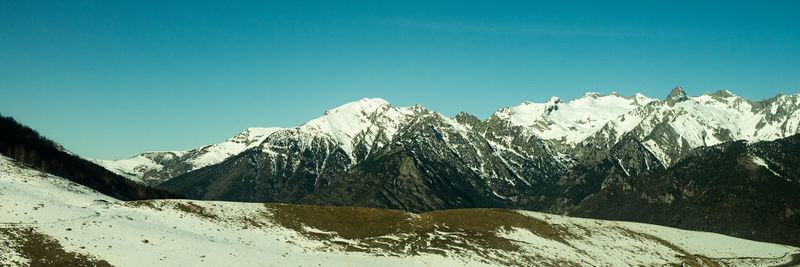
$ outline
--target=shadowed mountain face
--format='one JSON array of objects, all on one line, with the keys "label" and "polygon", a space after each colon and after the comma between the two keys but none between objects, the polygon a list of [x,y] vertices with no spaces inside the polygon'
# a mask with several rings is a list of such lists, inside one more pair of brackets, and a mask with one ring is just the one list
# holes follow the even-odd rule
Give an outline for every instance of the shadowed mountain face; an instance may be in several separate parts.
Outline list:
[{"label": "shadowed mountain face", "polygon": [[267,139],[259,149],[248,150],[221,163],[176,177],[158,186],[165,189],[183,193],[195,198],[241,201],[263,201],[349,205],[359,205],[404,209],[418,212],[449,208],[508,206],[533,185],[553,183],[558,175],[566,170],[572,161],[568,156],[558,153],[536,137],[507,139],[508,129],[478,122],[475,126],[480,127],[487,137],[453,119],[419,108],[416,113],[397,125],[391,144],[366,149],[367,145],[359,144],[353,147],[369,151],[365,157],[352,157],[328,138],[315,138],[304,148],[302,140]]},{"label": "shadowed mountain face", "polygon": [[800,198],[796,196],[800,189],[799,161],[800,157],[800,134],[791,137],[769,142],[749,143],[742,141],[693,150],[670,168],[630,178],[608,179],[601,190],[582,201],[580,205],[569,214],[573,215],[596,218],[645,222],[695,230],[717,232],[747,238],[789,244],[800,244]]},{"label": "shadowed mountain face", "polygon": [[[394,107],[380,99],[364,99],[330,110],[321,117],[295,128],[276,130],[265,136],[261,142],[220,162],[169,179],[158,186],[193,198],[240,201],[299,203],[400,209],[417,212],[454,208],[499,207],[653,222],[693,229],[708,230],[761,240],[795,243],[799,240],[781,238],[765,229],[753,231],[751,227],[800,228],[793,216],[796,209],[787,191],[767,190],[773,187],[795,188],[797,167],[787,163],[781,172],[759,173],[780,178],[748,180],[753,172],[736,172],[709,182],[704,168],[692,167],[684,170],[683,178],[675,182],[742,197],[738,202],[717,198],[701,202],[646,182],[661,177],[695,161],[702,161],[706,169],[723,164],[734,164],[707,151],[729,151],[736,140],[750,140],[749,146],[764,146],[760,159],[768,166],[792,156],[792,144],[781,139],[798,133],[800,122],[800,94],[753,102],[724,91],[690,97],[676,87],[664,102],[638,94],[628,97],[590,93],[568,102],[555,98],[543,104],[525,102],[517,106],[500,109],[484,121],[465,113],[449,118],[421,107]],[[719,227],[708,226],[718,223],[703,210],[750,209],[749,199],[759,199],[769,194],[779,194],[778,198],[764,197],[761,204],[783,209],[785,217],[760,226],[751,222]],[[639,198],[630,204],[642,208],[614,209],[617,201]],[[747,220],[758,220],[764,214],[746,213]],[[661,198],[677,200],[657,206]]]}]

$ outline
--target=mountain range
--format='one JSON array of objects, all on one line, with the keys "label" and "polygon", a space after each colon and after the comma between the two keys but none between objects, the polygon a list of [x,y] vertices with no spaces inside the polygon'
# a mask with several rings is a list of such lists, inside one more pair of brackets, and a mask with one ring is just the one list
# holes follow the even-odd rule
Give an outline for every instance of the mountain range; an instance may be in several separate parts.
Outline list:
[{"label": "mountain range", "polygon": [[323,116],[293,128],[250,128],[225,142],[183,152],[148,152],[129,159],[115,161],[92,160],[110,170],[136,181],[197,199],[257,202],[273,202],[399,209],[417,213],[454,208],[511,208],[590,217],[646,222],[689,229],[711,231],[751,239],[797,245],[800,239],[800,208],[796,195],[800,187],[800,171],[793,160],[800,148],[795,135],[800,132],[800,94],[782,95],[759,101],[751,101],[724,90],[690,97],[678,86],[662,100],[635,94],[629,97],[591,93],[567,102],[555,97],[544,103],[525,102],[519,105],[500,109],[484,120],[462,112],[451,118],[419,106],[395,107],[382,99],[362,99],[327,111]]}]

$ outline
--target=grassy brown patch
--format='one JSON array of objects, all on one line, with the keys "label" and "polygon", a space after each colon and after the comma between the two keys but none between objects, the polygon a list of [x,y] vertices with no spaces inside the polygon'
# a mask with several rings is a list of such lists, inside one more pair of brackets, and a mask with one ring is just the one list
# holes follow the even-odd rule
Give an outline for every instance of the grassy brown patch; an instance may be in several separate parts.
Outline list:
[{"label": "grassy brown patch", "polygon": [[336,232],[340,237],[350,239],[360,239],[383,236],[411,230],[411,226],[405,221],[410,218],[410,214],[402,211],[355,207],[335,207],[303,205],[265,204],[269,209],[274,210],[271,218],[283,226],[298,231],[305,232],[303,225],[327,232]]},{"label": "grassy brown patch", "polygon": [[513,228],[520,228],[528,230],[541,237],[570,245],[564,238],[572,235],[565,229],[552,225],[544,221],[521,214],[512,210],[498,209],[456,209],[454,210],[448,210],[427,212],[420,215],[423,219],[428,219],[434,224],[451,229],[457,229],[468,232],[481,233],[495,233],[499,231],[509,231]]},{"label": "grassy brown patch", "polygon": [[91,256],[77,253],[65,251],[59,242],[51,237],[38,232],[33,228],[0,228],[0,235],[4,236],[11,241],[7,245],[13,249],[23,257],[30,260],[29,265],[32,266],[113,266],[104,260],[98,260]]},{"label": "grassy brown patch", "polygon": [[185,201],[187,202],[171,200],[173,201],[155,200],[140,200],[136,201],[128,201],[121,204],[126,207],[143,208],[147,208],[159,211],[163,211],[165,207],[180,211],[185,213],[192,214],[198,216],[202,218],[211,219],[217,219],[218,216],[207,211],[205,207],[198,205],[191,201]]},{"label": "grassy brown patch", "polygon": [[[398,255],[417,255],[421,253],[439,254],[444,256],[448,254],[477,255],[484,259],[491,259],[504,264],[514,264],[501,255],[510,252],[521,252],[518,242],[497,235],[501,232],[517,228],[526,229],[539,236],[570,245],[564,238],[569,233],[563,229],[513,211],[500,209],[462,209],[427,212],[418,215],[402,211],[359,207],[334,207],[303,205],[264,204],[272,211],[268,218],[282,226],[296,231],[310,238],[327,242],[335,236],[357,241],[353,243],[333,242],[348,251],[383,253]],[[558,264],[573,265],[567,261]]]},{"label": "grassy brown patch", "polygon": [[208,219],[217,219],[218,217],[217,215],[209,213],[205,208],[194,203],[190,201],[185,203],[177,201],[171,203],[174,204],[173,208],[183,212],[194,214],[200,217]]},{"label": "grassy brown patch", "polygon": [[136,201],[131,201],[123,202],[122,205],[127,207],[140,208],[149,208],[155,210],[162,211],[161,207],[155,204],[156,201],[150,200],[138,200]]}]

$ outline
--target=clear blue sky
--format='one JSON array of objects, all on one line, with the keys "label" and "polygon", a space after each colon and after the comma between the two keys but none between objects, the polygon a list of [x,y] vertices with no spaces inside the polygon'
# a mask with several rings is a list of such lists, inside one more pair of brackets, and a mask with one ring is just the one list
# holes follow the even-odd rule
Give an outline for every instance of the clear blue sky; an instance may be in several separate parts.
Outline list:
[{"label": "clear blue sky", "polygon": [[585,91],[631,93],[638,92],[661,99],[675,86],[683,86],[691,96],[724,88],[754,100],[798,92],[800,85],[800,1],[705,2],[693,1],[570,2],[566,1],[475,2],[471,1],[363,1],[278,2],[202,1],[75,1],[4,1],[0,6],[0,114],[12,116],[82,156],[109,159],[125,158],[149,150],[182,150],[222,141],[249,126],[295,126],[321,115],[325,110],[364,97],[382,97],[398,107],[419,104],[451,116],[462,110],[484,119],[495,110],[527,100],[541,102],[554,95],[566,100],[581,96]]}]

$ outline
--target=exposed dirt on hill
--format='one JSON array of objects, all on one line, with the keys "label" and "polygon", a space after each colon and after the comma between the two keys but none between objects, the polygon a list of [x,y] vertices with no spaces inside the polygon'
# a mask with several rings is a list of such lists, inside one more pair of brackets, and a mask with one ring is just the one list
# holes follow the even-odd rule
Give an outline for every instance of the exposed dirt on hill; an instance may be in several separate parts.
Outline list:
[{"label": "exposed dirt on hill", "polygon": [[65,251],[60,243],[52,237],[38,232],[35,228],[29,227],[10,227],[8,228],[0,228],[0,236],[3,241],[0,245],[11,249],[21,257],[27,260],[27,262],[20,262],[23,259],[11,260],[10,264],[16,266],[113,266],[104,260],[98,260],[91,256],[78,253]]}]

